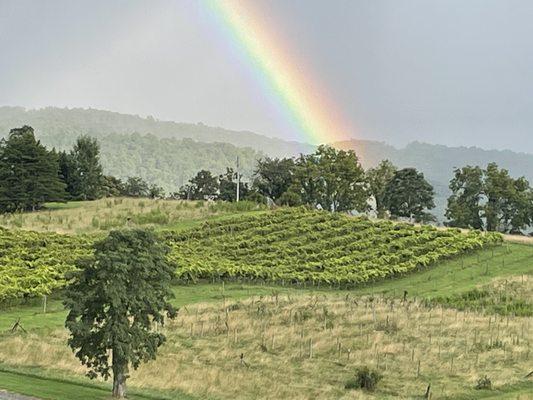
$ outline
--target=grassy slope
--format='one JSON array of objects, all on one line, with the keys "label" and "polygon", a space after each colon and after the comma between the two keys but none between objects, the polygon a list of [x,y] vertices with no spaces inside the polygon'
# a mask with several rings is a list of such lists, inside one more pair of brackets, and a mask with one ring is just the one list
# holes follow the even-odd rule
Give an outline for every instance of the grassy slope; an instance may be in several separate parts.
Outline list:
[{"label": "grassy slope", "polygon": [[231,203],[214,203],[198,201],[164,200],[157,200],[141,198],[110,198],[93,201],[82,201],[62,203],[47,203],[45,209],[35,212],[0,215],[0,226],[17,229],[74,234],[96,234],[127,226],[150,226],[159,229],[166,229],[179,230],[193,227],[204,221],[229,215],[233,216],[261,209],[262,208],[249,202]]},{"label": "grassy slope", "polygon": [[395,279],[377,283],[357,290],[358,294],[381,293],[392,295],[402,295],[404,290],[409,291],[409,296],[413,296],[429,298],[439,296],[443,296],[465,292],[476,287],[489,282],[495,278],[524,274],[533,274],[533,246],[524,244],[509,243],[492,250],[485,250],[442,262],[436,266],[401,279]]}]

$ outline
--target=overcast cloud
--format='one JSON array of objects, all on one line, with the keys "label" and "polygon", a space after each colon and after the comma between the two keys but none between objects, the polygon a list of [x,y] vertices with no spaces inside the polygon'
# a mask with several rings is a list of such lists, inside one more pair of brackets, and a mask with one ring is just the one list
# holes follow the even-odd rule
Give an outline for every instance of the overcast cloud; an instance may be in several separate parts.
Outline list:
[{"label": "overcast cloud", "polygon": [[[299,61],[315,75],[356,129],[353,136],[403,145],[414,140],[451,145],[462,145],[533,152],[533,1],[525,0],[249,0],[262,10]],[[295,139],[300,138],[276,107],[276,99],[263,92],[249,65],[230,49],[199,0],[156,1],[106,0],[95,1],[47,0],[0,0],[0,105],[18,105],[30,108],[49,106],[90,107],[187,122],[198,122],[235,129],[248,129],[271,136]]]}]

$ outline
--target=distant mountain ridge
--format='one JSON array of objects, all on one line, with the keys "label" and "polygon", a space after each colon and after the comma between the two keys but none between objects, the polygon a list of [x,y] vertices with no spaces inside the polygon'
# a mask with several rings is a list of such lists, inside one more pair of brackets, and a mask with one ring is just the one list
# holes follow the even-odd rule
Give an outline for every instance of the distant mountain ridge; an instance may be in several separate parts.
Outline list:
[{"label": "distant mountain ridge", "polygon": [[[27,110],[21,107],[0,107],[0,137],[7,135],[10,129],[27,124],[32,126],[44,144],[59,149],[69,149],[80,134],[87,134],[98,138],[102,145],[102,162],[107,173],[122,177],[137,175],[162,186],[168,191],[174,191],[200,169],[209,169],[216,173],[222,173],[226,166],[234,166],[236,158],[240,159],[242,171],[247,179],[251,177],[256,159],[266,156],[275,157],[293,156],[314,151],[315,146],[303,143],[290,142],[245,131],[235,131],[198,124],[180,123],[92,109],[70,109],[50,107],[37,110]],[[495,162],[501,167],[508,169],[513,176],[525,176],[529,181],[533,181],[533,154],[519,153],[507,150],[486,150],[474,147],[451,147],[414,142],[400,149],[382,142],[366,140],[351,140],[334,143],[335,147],[355,150],[365,168],[375,166],[381,159],[388,159],[400,167],[414,167],[422,171],[435,188],[437,193],[435,213],[442,219],[448,193],[448,184],[454,168],[469,165],[485,166],[490,162]]]},{"label": "distant mountain ridge", "polygon": [[[28,110],[22,107],[16,107],[2,106],[0,110],[0,135],[10,128],[24,123],[33,126],[43,139],[48,136],[54,136],[54,142],[61,143],[62,147],[69,147],[73,131],[79,135],[86,134],[96,137],[100,137],[110,134],[128,134],[137,133],[142,135],[149,134],[162,138],[183,139],[192,139],[200,142],[209,143],[219,142],[231,144],[238,147],[248,147],[272,155],[281,157],[313,151],[314,146],[302,143],[273,138],[247,131],[234,131],[218,127],[212,127],[202,124],[180,123],[172,121],[162,121],[149,117],[144,118],[140,116],[93,109],[48,107],[34,110]],[[64,134],[64,141],[57,135]]]}]

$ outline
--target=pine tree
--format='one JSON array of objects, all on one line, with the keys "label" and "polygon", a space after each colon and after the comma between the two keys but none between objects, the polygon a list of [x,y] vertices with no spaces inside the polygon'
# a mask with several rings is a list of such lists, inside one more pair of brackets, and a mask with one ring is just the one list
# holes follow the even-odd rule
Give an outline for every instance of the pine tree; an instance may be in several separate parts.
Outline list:
[{"label": "pine tree", "polygon": [[65,185],[59,177],[59,170],[58,155],[54,150],[48,151],[35,137],[33,129],[27,125],[20,128],[12,129],[7,139],[3,139],[0,143],[0,211],[5,212],[36,210],[48,201],[61,201],[65,199]]},{"label": "pine tree", "polygon": [[99,158],[99,145],[97,140],[88,136],[80,136],[77,140],[70,155],[71,169],[68,184],[73,198],[84,200],[93,200],[101,197],[104,193],[104,181],[103,170]]}]

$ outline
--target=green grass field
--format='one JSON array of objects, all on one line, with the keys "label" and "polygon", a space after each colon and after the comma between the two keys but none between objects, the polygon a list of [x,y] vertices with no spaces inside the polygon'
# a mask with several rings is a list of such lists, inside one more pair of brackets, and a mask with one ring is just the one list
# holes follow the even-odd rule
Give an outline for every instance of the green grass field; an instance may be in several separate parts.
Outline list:
[{"label": "green grass field", "polygon": [[[0,388],[8,391],[30,396],[35,396],[44,400],[71,400],[75,399],[92,400],[102,400],[112,398],[109,394],[111,389],[111,385],[99,382],[89,382],[85,379],[55,376],[49,373],[45,374],[34,368],[11,368],[0,365]],[[133,389],[129,391],[128,398],[135,400],[194,400],[194,397],[189,396],[182,393],[174,392],[162,392]]]}]

